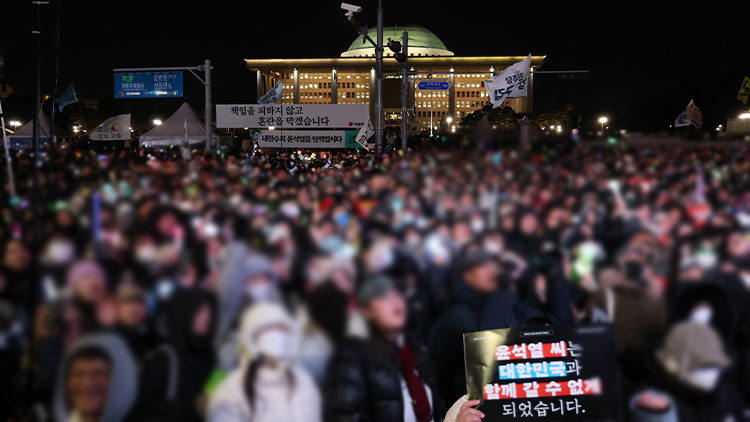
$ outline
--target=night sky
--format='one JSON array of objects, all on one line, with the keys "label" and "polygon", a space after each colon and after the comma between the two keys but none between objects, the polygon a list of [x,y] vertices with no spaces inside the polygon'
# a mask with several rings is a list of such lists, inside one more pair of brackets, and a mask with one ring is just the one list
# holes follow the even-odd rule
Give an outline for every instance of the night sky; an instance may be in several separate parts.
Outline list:
[{"label": "night sky", "polygon": [[[536,113],[568,103],[579,107],[585,122],[606,113],[614,126],[651,130],[667,128],[692,98],[702,110],[707,131],[741,112],[745,106],[735,99],[743,76],[750,76],[750,56],[747,49],[747,5],[726,3],[676,4],[618,2],[607,3],[478,1],[429,2],[383,0],[386,24],[419,24],[431,30],[458,56],[485,55],[547,55],[543,70],[591,70],[590,80],[563,81],[555,75],[540,75],[535,79],[534,104]],[[194,66],[209,58],[214,63],[214,103],[250,103],[256,100],[253,74],[246,69],[243,58],[339,57],[357,35],[340,11],[340,1],[213,1],[202,3],[178,1],[138,0],[116,1],[62,0],[59,93],[72,82],[80,98],[98,100],[113,96],[113,67]],[[0,6],[6,82],[22,95],[32,90],[31,1],[7,0]],[[43,7],[43,92],[51,93],[54,79],[54,16],[56,0]],[[120,109],[147,107],[165,118],[180,105],[181,100],[118,100]],[[199,111],[203,108],[203,86],[191,74],[185,74],[186,100]],[[23,100],[4,101],[6,118],[28,119],[31,114]],[[375,27],[377,2],[372,0],[349,0],[364,7],[359,20]]]}]

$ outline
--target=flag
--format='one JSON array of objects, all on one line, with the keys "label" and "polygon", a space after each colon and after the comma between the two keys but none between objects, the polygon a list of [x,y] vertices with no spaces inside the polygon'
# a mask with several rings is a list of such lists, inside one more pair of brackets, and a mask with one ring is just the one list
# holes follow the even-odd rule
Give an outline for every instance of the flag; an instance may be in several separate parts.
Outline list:
[{"label": "flag", "polygon": [[92,131],[90,135],[90,140],[126,140],[131,139],[130,124],[131,114],[123,114],[121,115],[114,116],[106,120]]},{"label": "flag", "polygon": [[748,100],[750,96],[750,77],[745,77],[742,84],[739,92],[737,98],[740,101],[744,103],[742,104],[747,104]]},{"label": "flag", "polygon": [[683,127],[687,126],[692,125],[697,128],[700,129],[703,123],[702,115],[700,111],[697,106],[695,106],[692,99],[689,104],[686,108],[675,120],[675,127]]},{"label": "flag", "polygon": [[191,158],[188,140],[188,132],[186,119],[184,120],[183,133],[183,138],[181,148],[181,152],[182,158],[187,159]]},{"label": "flag", "polygon": [[283,92],[283,86],[282,82],[280,82],[266,93],[266,94],[257,100],[258,104],[270,105],[278,103],[281,100]]},{"label": "flag", "polygon": [[59,111],[62,112],[65,106],[78,102],[72,83],[65,92],[55,100],[59,105]]},{"label": "flag", "polygon": [[374,133],[374,128],[369,117],[368,118],[365,124],[361,129],[355,139],[356,143],[363,147],[366,151],[368,148],[367,141]]},{"label": "flag", "polygon": [[530,73],[530,54],[525,59],[510,66],[497,75],[484,82],[485,87],[488,91],[490,100],[495,108],[502,106],[506,98],[512,98],[527,97],[528,78]]}]

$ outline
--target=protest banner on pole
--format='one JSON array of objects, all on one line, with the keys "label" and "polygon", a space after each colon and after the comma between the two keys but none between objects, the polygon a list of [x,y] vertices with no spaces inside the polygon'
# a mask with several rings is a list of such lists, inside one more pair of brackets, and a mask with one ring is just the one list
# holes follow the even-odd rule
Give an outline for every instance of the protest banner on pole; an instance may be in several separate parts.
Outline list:
[{"label": "protest banner on pole", "polygon": [[530,74],[530,65],[531,57],[529,54],[525,59],[510,66],[498,74],[485,81],[484,85],[488,92],[489,98],[495,108],[502,106],[506,98],[519,98],[527,96],[527,92],[528,78]]},{"label": "protest banner on pole", "polygon": [[283,84],[284,83],[280,82],[276,85],[263,96],[258,99],[258,104],[267,105],[272,105],[278,103],[282,99],[283,93]]},{"label": "protest banner on pole", "polygon": [[548,326],[491,330],[464,334],[464,345],[468,398],[482,400],[479,408],[490,421],[512,420],[517,418],[525,420],[597,421],[614,419],[617,414],[618,392],[614,340],[610,326],[600,325],[585,326]]}]

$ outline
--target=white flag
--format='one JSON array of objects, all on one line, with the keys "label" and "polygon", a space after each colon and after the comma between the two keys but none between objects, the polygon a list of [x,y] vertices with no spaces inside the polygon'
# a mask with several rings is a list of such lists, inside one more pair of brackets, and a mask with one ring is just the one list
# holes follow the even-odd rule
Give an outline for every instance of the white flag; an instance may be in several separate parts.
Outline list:
[{"label": "white flag", "polygon": [[258,104],[270,105],[278,103],[281,100],[283,92],[283,86],[282,82],[280,82],[270,90],[262,97],[258,99]]},{"label": "white flag", "polygon": [[187,133],[188,131],[186,119],[184,120],[183,133],[183,138],[181,148],[181,152],[182,158],[186,159],[190,159],[191,157],[188,140],[188,136]]},{"label": "white flag", "polygon": [[92,131],[90,135],[90,140],[126,140],[131,139],[130,124],[131,114],[124,114],[112,117],[106,120]]},{"label": "white flag", "polygon": [[368,148],[367,140],[374,134],[374,128],[369,117],[368,118],[365,124],[361,129],[355,139],[355,141],[365,149],[369,149]]},{"label": "white flag", "polygon": [[530,74],[530,61],[531,56],[529,54],[525,59],[510,66],[498,74],[486,81],[484,83],[489,95],[490,100],[495,108],[502,106],[506,98],[512,98],[527,97],[528,78]]}]

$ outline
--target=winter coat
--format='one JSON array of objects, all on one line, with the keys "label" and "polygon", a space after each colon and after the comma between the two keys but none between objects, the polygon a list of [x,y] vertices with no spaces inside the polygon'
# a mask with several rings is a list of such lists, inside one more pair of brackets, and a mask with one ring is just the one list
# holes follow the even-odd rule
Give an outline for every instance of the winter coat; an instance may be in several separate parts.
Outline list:
[{"label": "winter coat", "polygon": [[[233,370],[219,385],[210,399],[207,421],[212,422],[243,422],[247,421],[258,422],[319,422],[321,418],[321,400],[319,390],[309,373],[296,364],[294,359],[297,355],[300,334],[297,324],[280,304],[270,303],[262,303],[251,306],[243,315],[240,328],[240,355],[241,362],[238,368]],[[256,372],[253,387],[254,394],[253,403],[250,404],[245,388],[246,378],[251,364],[259,359],[256,333],[270,325],[281,325],[286,327],[291,336],[289,345],[290,361],[284,363],[275,369],[262,366]]]},{"label": "winter coat", "polygon": [[[330,365],[324,391],[324,413],[326,422],[353,421],[384,422],[404,422],[404,406],[411,406],[411,403],[404,403],[404,391],[406,387],[401,378],[400,366],[395,355],[397,351],[395,345],[391,348],[380,341],[360,338],[348,338],[340,346]],[[437,383],[424,381],[430,379],[426,351],[412,347],[420,366],[420,377],[429,389],[434,421],[441,421],[444,411],[442,400],[438,393]],[[387,362],[392,357],[396,362]]]},{"label": "winter coat", "polygon": [[108,355],[112,364],[112,369],[108,394],[102,417],[102,421],[113,422],[125,421],[136,399],[137,393],[137,365],[126,344],[119,336],[109,333],[90,335],[82,338],[69,349],[58,373],[53,402],[53,414],[55,422],[67,422],[74,410],[70,408],[66,387],[70,358],[83,348],[98,347]]},{"label": "winter coat", "polygon": [[145,364],[142,373],[141,393],[139,399],[139,413],[145,421],[151,420],[166,421],[188,421],[197,419],[197,401],[215,365],[215,356],[211,345],[212,335],[211,330],[203,336],[196,336],[192,331],[194,316],[205,303],[209,305],[212,313],[211,317],[215,318],[215,302],[213,296],[203,290],[187,289],[176,292],[167,304],[166,315],[167,341],[155,350]]},{"label": "winter coat", "polygon": [[281,383],[274,374],[265,375],[261,370],[255,384],[256,397],[254,408],[250,409],[244,389],[244,379],[246,372],[244,368],[233,371],[219,386],[211,397],[207,422],[314,422],[321,421],[320,394],[312,378],[307,372],[297,367],[290,368],[293,381],[292,386],[283,378]]}]

